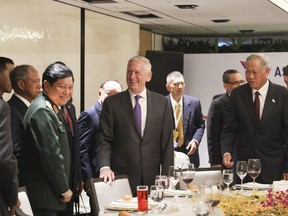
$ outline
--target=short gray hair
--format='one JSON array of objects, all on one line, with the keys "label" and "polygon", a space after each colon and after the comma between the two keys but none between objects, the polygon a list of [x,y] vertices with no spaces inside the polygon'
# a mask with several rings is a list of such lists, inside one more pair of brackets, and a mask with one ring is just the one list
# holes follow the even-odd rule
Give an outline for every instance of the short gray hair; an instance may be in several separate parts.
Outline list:
[{"label": "short gray hair", "polygon": [[183,74],[181,72],[177,71],[172,71],[174,72],[169,73],[166,78],[166,83],[168,84],[173,81],[177,78],[183,78]]},{"label": "short gray hair", "polygon": [[246,62],[254,59],[259,59],[260,61],[260,63],[264,69],[266,68],[271,69],[271,65],[269,57],[265,55],[262,53],[254,53],[256,54],[251,54],[251,55],[247,57]]},{"label": "short gray hair", "polygon": [[152,66],[149,60],[150,59],[145,58],[147,57],[141,56],[135,56],[129,59],[128,64],[132,61],[140,61],[144,62],[144,66],[147,72],[150,72],[152,68]]}]

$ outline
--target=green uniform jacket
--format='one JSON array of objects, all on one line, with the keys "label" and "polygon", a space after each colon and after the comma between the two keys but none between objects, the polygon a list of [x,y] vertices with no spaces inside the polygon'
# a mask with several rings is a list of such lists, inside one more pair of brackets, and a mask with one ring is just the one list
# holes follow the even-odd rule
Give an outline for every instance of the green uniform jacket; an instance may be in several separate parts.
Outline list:
[{"label": "green uniform jacket", "polygon": [[66,208],[66,204],[60,201],[61,194],[66,192],[69,188],[69,180],[71,165],[71,157],[68,136],[65,127],[58,117],[56,113],[53,109],[53,103],[49,102],[49,98],[42,92],[29,107],[24,118],[24,136],[23,145],[21,148],[19,163],[19,173],[20,184],[26,186],[28,194],[32,207],[37,208],[41,208],[55,210],[63,210]]}]

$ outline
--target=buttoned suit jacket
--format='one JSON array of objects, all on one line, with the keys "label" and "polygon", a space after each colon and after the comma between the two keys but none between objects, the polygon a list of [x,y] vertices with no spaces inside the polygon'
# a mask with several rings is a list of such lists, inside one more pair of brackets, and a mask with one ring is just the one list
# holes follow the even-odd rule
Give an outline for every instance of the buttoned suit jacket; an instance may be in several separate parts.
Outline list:
[{"label": "buttoned suit jacket", "polygon": [[287,151],[286,147],[288,143],[288,90],[284,87],[273,83],[269,81],[269,86],[261,118],[259,122],[257,122],[253,105],[252,90],[248,84],[240,86],[232,91],[227,108],[227,113],[224,124],[221,141],[221,150],[223,155],[226,151],[232,154],[234,142],[236,137],[235,134],[239,132],[239,140],[236,149],[238,160],[242,160],[246,161],[250,158],[256,158],[260,159],[262,169],[260,174],[261,178],[264,183],[271,183],[275,180],[279,180],[283,178],[282,173],[288,171]]},{"label": "buttoned suit jacket", "polygon": [[13,154],[13,147],[11,134],[10,113],[10,109],[8,104],[0,98],[0,171],[1,175],[0,180],[0,215],[8,215],[8,206],[12,206],[16,204],[18,195],[18,182],[17,173],[18,175],[17,161]]},{"label": "buttoned suit jacket", "polygon": [[[200,144],[201,141],[204,133],[205,127],[205,121],[203,118],[201,104],[199,99],[195,97],[186,95],[183,95],[183,124],[184,142],[184,146],[187,147],[189,143],[192,139],[195,139]],[[192,163],[194,163],[195,168],[200,166],[199,152],[197,148],[196,152],[192,155],[189,156],[191,164]],[[171,100],[169,95],[165,96],[169,102],[171,109],[172,116],[174,116],[173,111]],[[183,148],[183,153],[187,154],[189,150],[187,151],[185,147],[185,151]],[[174,122],[174,128],[176,127]]]},{"label": "buttoned suit jacket", "polygon": [[208,112],[207,127],[207,143],[209,159],[209,163],[212,164],[222,164],[222,158],[220,142],[221,142],[221,133],[223,128],[224,122],[225,113],[229,98],[229,94],[225,94],[217,98],[212,101]]},{"label": "buttoned suit jacket", "polygon": [[28,108],[26,105],[23,101],[13,94],[13,95],[8,102],[10,106],[11,116],[11,127],[12,133],[13,149],[14,155],[18,158],[20,153],[21,143],[23,136],[23,120],[26,112]]},{"label": "buttoned suit jacket", "polygon": [[96,174],[95,150],[96,143],[95,138],[95,136],[98,130],[100,119],[100,115],[102,107],[101,103],[98,102],[81,113],[78,119],[79,134],[80,150],[80,154],[81,166],[84,180],[97,177]]},{"label": "buttoned suit jacket", "polygon": [[173,142],[172,138],[173,124],[173,120],[171,114],[171,108],[164,96],[151,91],[147,90],[147,114],[145,130],[142,138],[137,128],[136,118],[134,114],[129,91],[125,91],[106,98],[104,102],[100,117],[100,121],[98,137],[96,149],[97,165],[98,169],[108,165],[116,175],[123,174],[128,174],[128,177],[132,192],[136,192],[136,186],[141,184],[150,185],[154,184],[156,175],[160,173],[160,165],[162,165],[162,174],[167,176],[169,167],[174,164]]},{"label": "buttoned suit jacket", "polygon": [[19,177],[22,185],[25,185],[32,208],[38,208],[56,210],[64,210],[67,204],[60,201],[61,195],[69,190],[69,186],[71,163],[71,154],[67,132],[64,124],[60,121],[58,116],[54,111],[51,105],[48,101],[44,93],[40,93],[40,95],[32,102],[27,111],[24,118],[24,137],[20,151],[19,164]]}]

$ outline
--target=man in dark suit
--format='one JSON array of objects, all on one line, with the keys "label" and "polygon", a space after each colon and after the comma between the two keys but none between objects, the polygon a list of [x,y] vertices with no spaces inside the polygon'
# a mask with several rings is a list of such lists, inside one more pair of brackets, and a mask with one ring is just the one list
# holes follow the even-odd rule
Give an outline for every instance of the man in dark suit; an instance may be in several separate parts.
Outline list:
[{"label": "man in dark suit", "polygon": [[[172,112],[172,118],[174,115],[174,127],[175,129],[173,133],[174,137],[174,145],[175,151],[179,151],[184,153],[188,155],[191,163],[193,163],[195,167],[199,167],[200,163],[198,147],[202,139],[205,127],[205,121],[203,118],[200,100],[197,98],[190,96],[184,94],[185,88],[185,84],[183,75],[179,71],[175,71],[168,74],[166,80],[166,90],[171,93],[166,96],[167,100],[171,106]],[[177,118],[177,106],[179,106],[180,114]]]},{"label": "man in dark suit", "polygon": [[[232,157],[236,134],[239,133],[239,139],[236,146],[236,159],[246,161],[250,158],[256,158],[260,159],[262,169],[259,177],[255,181],[262,183],[271,183],[275,180],[283,179],[288,180],[288,157],[287,153],[288,137],[288,90],[284,87],[273,83],[267,79],[270,72],[270,61],[268,57],[262,54],[252,54],[246,60],[246,67],[245,76],[248,83],[238,87],[232,91],[227,107],[227,113],[225,118],[221,141],[221,151],[223,155],[223,165],[229,168],[233,166]],[[257,109],[254,109],[253,100],[256,105]],[[247,180],[253,180],[250,178],[244,178]]]},{"label": "man in dark suit", "polygon": [[3,93],[6,92],[10,93],[12,89],[11,83],[9,77],[10,72],[14,69],[14,63],[11,59],[4,57],[0,57],[0,171],[1,175],[0,180],[0,215],[2,216],[15,215],[15,211],[20,205],[18,198],[18,180],[17,176],[18,172],[17,165],[17,161],[13,154],[13,147],[11,133],[10,114],[10,110],[9,106],[2,98]]},{"label": "man in dark suit", "polygon": [[11,124],[13,144],[13,152],[17,159],[20,153],[21,142],[23,138],[23,120],[26,112],[28,108],[32,101],[39,95],[41,88],[40,81],[40,77],[38,72],[33,66],[27,65],[21,65],[14,68],[14,69],[10,74],[10,78],[12,86],[14,93],[10,100],[8,102],[10,106],[11,110]]},{"label": "man in dark suit", "polygon": [[24,118],[24,139],[20,150],[19,165],[19,176],[22,184],[26,186],[29,198],[34,215],[45,215],[54,216],[58,215],[59,211],[64,211],[73,194],[71,186],[73,164],[73,149],[66,121],[60,106],[66,105],[71,98],[73,92],[74,80],[72,71],[64,65],[57,63],[53,63],[47,67],[43,74],[42,81],[43,92],[32,102],[28,109]]},{"label": "man in dark suit", "polygon": [[224,120],[226,107],[232,90],[245,82],[242,78],[241,74],[237,70],[229,69],[224,72],[222,78],[223,82],[223,86],[227,93],[217,98],[212,101],[208,112],[207,127],[207,143],[209,159],[209,163],[211,164],[211,167],[222,167],[222,157],[220,145],[221,138],[221,134],[223,127]]},{"label": "man in dark suit", "polygon": [[[146,58],[141,56],[135,56],[128,61],[126,79],[128,89],[125,91],[106,98],[104,102],[100,117],[100,121],[98,137],[96,149],[96,164],[100,173],[100,177],[111,183],[115,176],[113,175],[127,174],[132,192],[135,193],[137,185],[144,184],[149,186],[155,183],[155,176],[160,173],[160,167],[162,167],[162,174],[167,176],[169,167],[174,164],[173,144],[172,140],[173,122],[170,105],[164,96],[146,89],[145,84],[151,80],[152,74],[150,61]],[[134,114],[133,107],[137,110]]]},{"label": "man in dark suit", "polygon": [[102,105],[106,97],[113,95],[122,91],[122,88],[118,81],[112,80],[107,80],[102,82],[99,89],[99,97],[98,102],[81,113],[78,119],[79,134],[80,152],[81,165],[83,176],[84,181],[89,179],[94,178],[99,176],[99,174],[96,176],[95,170],[96,172],[95,159],[95,135],[97,134],[99,125],[100,117],[100,113],[102,109]]}]

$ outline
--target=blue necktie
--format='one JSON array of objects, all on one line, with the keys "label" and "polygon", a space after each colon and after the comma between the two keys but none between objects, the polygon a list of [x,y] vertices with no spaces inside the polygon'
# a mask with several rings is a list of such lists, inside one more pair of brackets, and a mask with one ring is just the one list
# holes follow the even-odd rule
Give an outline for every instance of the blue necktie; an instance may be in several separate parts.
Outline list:
[{"label": "blue necktie", "polygon": [[140,95],[136,95],[135,97],[135,101],[134,112],[138,128],[138,129],[141,134],[141,107],[139,103],[139,99],[142,97]]}]

